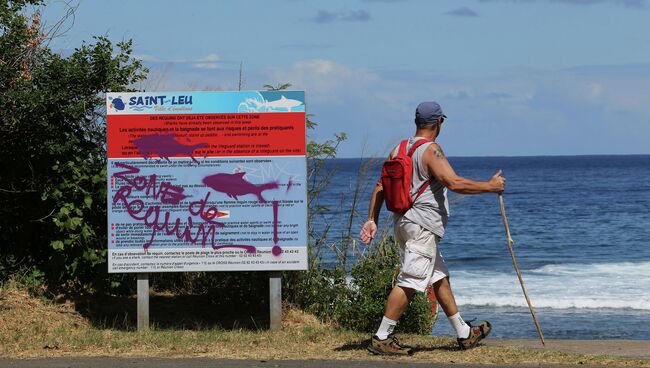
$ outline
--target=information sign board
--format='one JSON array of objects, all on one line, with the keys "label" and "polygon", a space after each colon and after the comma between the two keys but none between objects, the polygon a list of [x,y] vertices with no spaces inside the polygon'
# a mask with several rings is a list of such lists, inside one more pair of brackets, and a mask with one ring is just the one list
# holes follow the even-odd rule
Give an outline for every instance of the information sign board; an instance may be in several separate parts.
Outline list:
[{"label": "information sign board", "polygon": [[139,272],[254,270],[298,270],[307,268],[307,219],[304,91],[266,91],[262,92],[179,92],[107,93],[108,207],[108,248],[109,272]]}]

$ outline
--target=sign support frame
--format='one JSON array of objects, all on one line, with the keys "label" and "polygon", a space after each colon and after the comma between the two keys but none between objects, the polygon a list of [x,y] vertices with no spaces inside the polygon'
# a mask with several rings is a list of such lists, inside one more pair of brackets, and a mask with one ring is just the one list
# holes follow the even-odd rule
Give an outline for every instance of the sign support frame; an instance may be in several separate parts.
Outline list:
[{"label": "sign support frame", "polygon": [[269,274],[269,296],[270,330],[274,331],[278,331],[282,329],[282,272],[278,271],[271,271]]},{"label": "sign support frame", "polygon": [[149,330],[149,298],[150,294],[149,279],[149,273],[137,273],[137,328],[138,332],[144,332]]}]

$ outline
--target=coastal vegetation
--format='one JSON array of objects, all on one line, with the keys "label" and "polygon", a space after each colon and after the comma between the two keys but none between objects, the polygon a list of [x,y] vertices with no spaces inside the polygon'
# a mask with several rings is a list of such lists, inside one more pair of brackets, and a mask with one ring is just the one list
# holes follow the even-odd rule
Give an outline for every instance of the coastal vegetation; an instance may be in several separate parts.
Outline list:
[{"label": "coastal vegetation", "polygon": [[134,84],[145,79],[147,70],[140,61],[132,57],[132,43],[128,41],[115,44],[101,36],[79,46],[66,57],[53,51],[47,46],[51,39],[60,36],[58,24],[46,29],[41,25],[38,0],[0,1],[0,124],[2,164],[0,168],[0,217],[2,256],[0,260],[0,277],[3,281],[12,276],[32,288],[55,288],[65,290],[82,290],[113,291],[120,287],[125,277],[107,275],[106,187],[105,108],[103,93],[113,90],[131,90]]},{"label": "coastal vegetation", "polygon": [[[38,0],[0,1],[0,103],[3,107],[0,122],[2,141],[0,153],[5,160],[0,168],[0,209],[2,256],[0,260],[0,282],[15,281],[35,294],[51,298],[60,294],[75,298],[81,295],[130,296],[135,292],[135,274],[107,274],[106,165],[105,93],[111,91],[135,91],[147,78],[148,69],[134,55],[131,41],[114,43],[105,37],[98,37],[81,45],[66,56],[48,48],[49,40],[60,35],[58,25],[45,29],[41,24],[39,9],[44,4]],[[328,186],[332,173],[324,163],[336,157],[338,145],[346,139],[345,133],[339,133],[322,142],[308,137],[307,150],[308,173],[309,243],[309,270],[283,274],[284,302],[312,313],[323,320],[343,328],[368,332],[381,317],[385,298],[391,288],[398,258],[389,237],[360,252],[359,262],[351,264],[349,255],[359,247],[352,232],[357,200],[348,209],[348,231],[338,239],[329,238],[326,230],[316,231],[313,223],[330,209],[318,200]],[[200,272],[155,274],[151,277],[154,291],[182,295],[197,295],[226,302],[246,320],[257,320],[256,325],[265,326],[268,307],[268,274],[264,272]],[[427,297],[418,296],[402,324],[404,331],[428,334],[435,320],[435,314]],[[320,261],[324,251],[339,255],[337,264],[324,268]],[[290,88],[289,83],[263,86],[270,91]],[[317,124],[310,115],[306,122],[309,133],[317,130]],[[356,186],[355,199],[360,195],[360,187]]]}]

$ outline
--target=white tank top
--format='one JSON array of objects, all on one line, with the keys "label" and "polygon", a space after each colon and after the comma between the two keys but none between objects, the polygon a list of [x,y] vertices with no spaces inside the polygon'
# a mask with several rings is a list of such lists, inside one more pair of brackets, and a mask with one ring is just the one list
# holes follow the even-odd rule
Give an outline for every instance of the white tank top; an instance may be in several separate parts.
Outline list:
[{"label": "white tank top", "polygon": [[[431,143],[425,143],[416,149],[412,156],[413,168],[411,186],[411,194],[413,198],[422,186],[430,179],[429,188],[425,190],[416,200],[412,208],[403,214],[405,218],[423,227],[442,238],[448,221],[449,213],[449,208],[447,196],[447,188],[428,173],[427,169],[422,163],[422,158],[424,153]],[[407,153],[414,142],[424,138],[418,137],[413,137],[409,139],[407,147]],[[392,152],[392,156],[396,155],[399,148],[399,144]],[[403,216],[399,214],[394,214],[395,217]]]}]

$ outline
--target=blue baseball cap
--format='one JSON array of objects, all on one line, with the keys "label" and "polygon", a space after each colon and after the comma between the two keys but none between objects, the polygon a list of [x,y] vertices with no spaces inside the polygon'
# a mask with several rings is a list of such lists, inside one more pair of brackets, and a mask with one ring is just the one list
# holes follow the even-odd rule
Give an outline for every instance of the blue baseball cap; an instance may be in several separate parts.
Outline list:
[{"label": "blue baseball cap", "polygon": [[437,102],[431,101],[429,102],[423,102],[418,105],[416,109],[415,116],[415,125],[428,125],[433,124],[441,117],[446,118],[440,106]]}]

